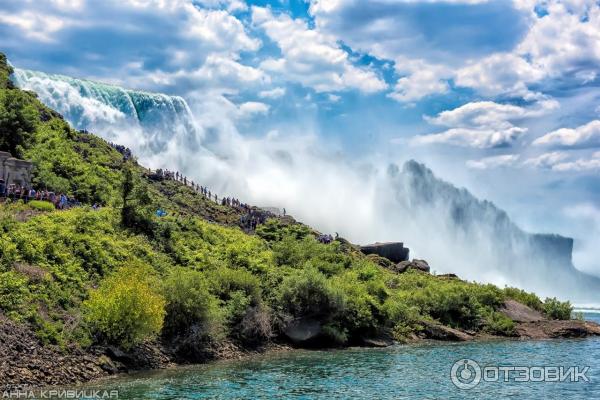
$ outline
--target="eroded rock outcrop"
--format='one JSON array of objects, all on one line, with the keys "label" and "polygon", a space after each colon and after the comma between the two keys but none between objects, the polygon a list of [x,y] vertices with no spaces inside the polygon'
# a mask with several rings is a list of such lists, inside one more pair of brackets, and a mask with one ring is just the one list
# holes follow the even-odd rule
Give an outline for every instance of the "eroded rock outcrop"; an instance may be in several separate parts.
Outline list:
[{"label": "eroded rock outcrop", "polygon": [[524,322],[534,322],[541,321],[546,319],[540,312],[531,308],[512,299],[509,299],[504,302],[504,304],[498,311],[506,316],[512,320],[519,323]]},{"label": "eroded rock outcrop", "polygon": [[380,243],[378,242],[373,244],[367,245],[360,248],[361,252],[367,255],[374,254],[387,259],[394,263],[398,263],[409,259],[409,249],[405,247],[402,242],[396,242]]},{"label": "eroded rock outcrop", "polygon": [[582,338],[592,336],[600,336],[600,325],[591,321],[573,320],[543,320],[545,321],[527,322],[517,324],[516,331],[519,337],[523,339],[543,339],[566,338]]},{"label": "eroded rock outcrop", "polygon": [[412,261],[403,261],[399,263],[394,266],[393,270],[398,273],[403,273],[411,269],[427,273],[430,273],[430,267],[426,261],[424,260],[413,259]]},{"label": "eroded rock outcrop", "polygon": [[422,329],[419,336],[423,338],[428,339],[444,341],[469,341],[474,339],[473,336],[461,330],[455,329],[441,324],[437,322],[431,321],[421,321]]}]

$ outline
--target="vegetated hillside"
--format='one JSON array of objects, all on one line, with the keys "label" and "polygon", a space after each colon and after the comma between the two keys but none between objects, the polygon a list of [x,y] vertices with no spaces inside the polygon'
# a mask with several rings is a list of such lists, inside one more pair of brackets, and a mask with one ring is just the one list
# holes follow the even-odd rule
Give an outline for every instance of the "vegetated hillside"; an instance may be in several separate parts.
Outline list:
[{"label": "vegetated hillside", "polygon": [[[249,349],[274,340],[286,340],[292,327],[299,329],[304,322],[318,328],[317,334],[300,344],[325,346],[361,343],[370,338],[393,337],[398,340],[412,339],[435,324],[477,332],[513,336],[516,324],[499,311],[506,298],[513,298],[556,319],[570,318],[570,304],[549,300],[544,303],[532,294],[413,271],[398,274],[382,266],[386,261],[364,256],[342,239],[329,244],[319,243],[311,229],[288,218],[272,218],[248,235],[237,226],[241,211],[209,201],[178,181],[152,179],[148,171],[105,141],[89,133],[74,131],[58,114],[39,103],[34,94],[15,89],[8,80],[10,69],[3,56],[0,61],[0,148],[35,162],[34,186],[72,195],[84,203],[83,207],[62,211],[45,210],[40,204],[4,203],[0,205],[0,313],[17,323],[25,324],[47,345],[57,345],[66,350],[111,344],[128,350],[149,339],[159,338],[184,360],[195,361],[216,355],[223,344],[232,344]],[[168,211],[166,217],[156,217],[157,207]],[[99,211],[90,207],[93,202],[104,205]]]}]

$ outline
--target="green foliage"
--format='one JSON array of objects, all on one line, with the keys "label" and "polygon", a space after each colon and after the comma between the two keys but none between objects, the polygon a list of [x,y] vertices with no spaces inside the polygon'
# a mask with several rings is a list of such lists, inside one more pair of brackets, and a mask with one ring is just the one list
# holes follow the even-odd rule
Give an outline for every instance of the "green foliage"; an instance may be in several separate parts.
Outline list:
[{"label": "green foliage", "polygon": [[342,252],[338,241],[328,245],[317,242],[315,238],[310,235],[299,240],[290,235],[286,235],[279,242],[273,243],[272,247],[275,257],[275,261],[278,266],[289,267],[297,269],[309,266],[317,269],[328,276],[331,276],[342,272],[351,266],[353,260],[351,256]]},{"label": "green foliage", "polygon": [[24,153],[24,149],[30,146],[35,138],[34,133],[39,116],[37,111],[32,102],[30,94],[16,89],[0,89],[0,150],[9,152],[17,157],[23,157]]},{"label": "green foliage", "polygon": [[0,310],[4,313],[17,319],[20,319],[20,314],[23,312],[23,308],[30,295],[27,285],[28,282],[26,278],[13,271],[0,273]]},{"label": "green foliage", "polygon": [[47,212],[54,211],[55,209],[55,205],[49,202],[33,200],[28,203],[28,206],[35,210]]},{"label": "green foliage", "polygon": [[[79,133],[72,130],[65,121],[49,114],[48,120],[40,121],[35,132],[35,145],[24,149],[23,157],[33,162],[35,166],[33,177],[34,186],[40,189],[46,188],[50,191],[68,193],[84,203],[119,204],[122,156],[100,138],[83,133]],[[42,108],[46,113],[50,112]]]},{"label": "green foliage", "polygon": [[0,89],[9,89],[13,88],[13,84],[10,80],[10,76],[13,72],[12,67],[8,63],[5,54],[0,53]]},{"label": "green foliage", "polygon": [[152,278],[151,271],[146,268],[135,266],[121,269],[102,281],[99,288],[91,291],[90,296],[83,304],[86,319],[93,333],[97,334],[102,340],[128,348],[156,335],[161,331],[165,314],[165,299],[157,292],[158,282]]},{"label": "green foliage", "polygon": [[416,306],[421,314],[428,316],[452,327],[467,329],[481,329],[484,318],[490,311],[498,308],[504,302],[504,294],[500,289],[492,285],[483,285],[455,280],[440,279],[434,276],[413,271],[409,271],[399,276],[392,284],[400,289],[400,295],[406,303],[412,306]]},{"label": "green foliage", "polygon": [[383,307],[386,317],[386,324],[392,328],[392,333],[395,339],[401,342],[407,341],[411,334],[416,332],[421,328],[420,323],[423,316],[420,312],[417,306],[408,304],[404,296],[400,293],[396,292],[386,300]]},{"label": "green foliage", "polygon": [[188,270],[181,268],[177,268],[171,271],[164,284],[164,293],[166,301],[166,314],[163,332],[167,335],[174,336],[188,333],[193,328],[202,331],[202,336],[209,338],[219,334],[221,319],[218,299],[211,294],[209,285],[204,274],[198,271]]},{"label": "green foliage", "polygon": [[490,334],[501,336],[515,336],[515,322],[500,312],[495,311],[490,313],[486,316],[485,323],[486,321],[484,331]]},{"label": "green foliage", "polygon": [[517,288],[507,287],[504,290],[506,297],[514,300],[522,304],[526,305],[535,310],[539,311],[543,311],[543,303],[538,296],[533,293],[529,293],[523,290]]},{"label": "green foliage", "polygon": [[567,320],[571,319],[573,308],[569,301],[562,302],[555,298],[546,298],[543,305],[543,312],[546,317],[550,319],[559,320]]},{"label": "green foliage", "polygon": [[258,226],[256,230],[256,234],[266,241],[270,242],[279,241],[288,236],[296,240],[300,240],[310,235],[313,231],[308,227],[298,223],[285,223],[281,220],[276,218],[269,218],[265,223]]},{"label": "green foliage", "polygon": [[129,163],[123,167],[122,197],[121,222],[123,226],[131,229],[137,232],[152,236],[157,226],[153,217],[153,212],[156,208],[153,206],[151,198],[148,191],[147,184],[138,177],[134,170],[134,166]]},{"label": "green foliage", "polygon": [[344,327],[352,337],[362,337],[376,334],[380,327],[384,325],[387,319],[383,305],[388,296],[388,291],[383,283],[378,269],[370,264],[364,265],[357,264],[355,268],[347,271],[342,274],[332,278],[331,284],[343,292],[344,304],[343,311],[339,318],[340,325]]},{"label": "green foliage", "polygon": [[313,268],[307,268],[296,272],[285,279],[281,285],[279,292],[279,302],[284,312],[295,317],[310,317],[328,320],[336,317],[344,311],[347,303],[347,299],[343,291],[336,287],[329,281],[325,275]]},{"label": "green foliage", "polygon": [[221,267],[207,272],[208,279],[211,284],[213,293],[220,299],[226,323],[227,333],[230,337],[243,343],[256,344],[265,340],[271,336],[271,316],[268,308],[263,301],[260,280],[254,275],[246,270]]}]

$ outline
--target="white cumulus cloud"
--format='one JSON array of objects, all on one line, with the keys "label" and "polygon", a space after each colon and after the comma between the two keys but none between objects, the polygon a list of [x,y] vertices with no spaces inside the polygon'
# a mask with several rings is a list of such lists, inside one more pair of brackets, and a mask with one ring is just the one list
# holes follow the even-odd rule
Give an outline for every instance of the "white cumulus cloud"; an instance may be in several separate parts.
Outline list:
[{"label": "white cumulus cloud", "polygon": [[286,89],[282,87],[278,87],[268,90],[259,91],[258,96],[261,98],[273,99],[277,99],[285,95],[286,91]]},{"label": "white cumulus cloud", "polygon": [[520,155],[516,154],[509,154],[497,156],[487,157],[477,160],[468,160],[466,163],[467,167],[474,169],[478,169],[482,170],[501,167],[512,166],[520,159]]},{"label": "white cumulus cloud", "polygon": [[600,120],[594,120],[586,124],[575,128],[562,128],[546,134],[536,139],[533,144],[537,146],[552,146],[575,147],[583,148],[588,147],[600,147]]},{"label": "white cumulus cloud", "polygon": [[507,147],[512,145],[517,141],[527,132],[527,129],[514,124],[526,119],[543,115],[558,107],[558,103],[551,99],[545,99],[527,107],[508,104],[502,104],[489,101],[475,102],[468,103],[452,110],[446,110],[433,117],[424,117],[431,124],[449,127],[446,131],[425,135],[420,135],[412,138],[410,142],[414,145],[446,144],[465,147],[482,148]]},{"label": "white cumulus cloud", "polygon": [[374,71],[366,67],[355,67],[350,60],[347,52],[341,48],[336,38],[309,27],[306,21],[299,19],[293,19],[287,14],[274,15],[269,8],[252,7],[252,20],[255,25],[263,29],[269,38],[275,42],[281,50],[282,57],[265,59],[261,64],[262,69],[278,74],[284,79],[310,87],[319,92],[336,91],[350,89],[355,89],[367,93],[377,92],[386,89],[387,85]]}]

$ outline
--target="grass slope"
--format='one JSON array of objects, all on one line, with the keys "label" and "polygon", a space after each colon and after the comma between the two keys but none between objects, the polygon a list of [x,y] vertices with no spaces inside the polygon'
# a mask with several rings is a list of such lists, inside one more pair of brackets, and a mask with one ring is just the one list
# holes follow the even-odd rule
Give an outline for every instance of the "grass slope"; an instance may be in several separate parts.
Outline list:
[{"label": "grass slope", "polygon": [[[451,327],[511,336],[515,324],[497,311],[507,297],[516,299],[557,318],[569,318],[571,305],[554,301],[542,303],[537,296],[520,291],[444,278],[413,271],[398,275],[378,265],[346,242],[336,241],[328,246],[317,242],[311,229],[288,219],[271,219],[250,236],[235,226],[240,216],[236,210],[215,204],[195,194],[191,189],[175,181],[156,181],[134,160],[126,161],[120,153],[99,137],[71,129],[61,116],[41,104],[34,94],[15,89],[8,80],[10,69],[4,57],[0,57],[0,150],[8,150],[35,162],[34,181],[37,187],[70,193],[89,206],[57,212],[38,205],[0,204],[0,312],[16,321],[28,324],[44,342],[65,347],[109,343],[127,348],[159,335],[177,345],[182,354],[200,354],[228,340],[251,347],[282,336],[290,321],[308,319],[316,321],[323,327],[318,343],[330,346],[358,343],[364,338],[390,334],[401,341],[420,331],[425,321],[435,321]],[[169,211],[168,217],[158,218],[152,213],[159,206]],[[88,205],[99,202],[105,206],[98,212]]]}]

